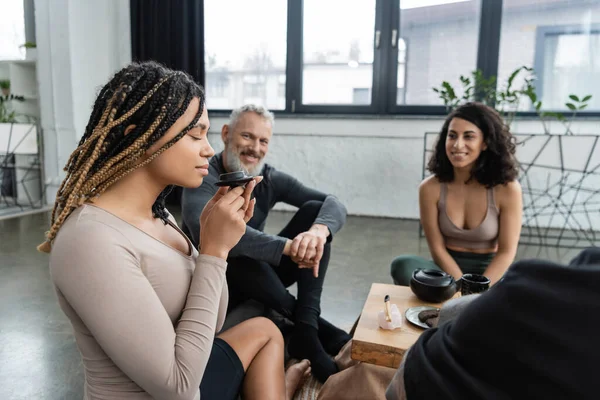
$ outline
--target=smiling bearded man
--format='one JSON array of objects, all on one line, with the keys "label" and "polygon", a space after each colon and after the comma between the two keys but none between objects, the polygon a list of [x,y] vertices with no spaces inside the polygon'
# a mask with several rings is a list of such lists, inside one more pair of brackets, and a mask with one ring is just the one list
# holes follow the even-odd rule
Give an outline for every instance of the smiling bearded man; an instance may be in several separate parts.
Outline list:
[{"label": "smiling bearded man", "polygon": [[[332,236],[340,230],[346,219],[346,208],[337,198],[307,187],[291,176],[275,169],[264,161],[271,141],[274,115],[263,107],[252,105],[246,105],[232,112],[229,123],[223,126],[221,134],[225,146],[223,152],[213,157],[210,162],[209,173],[200,187],[195,189],[184,189],[182,196],[182,211],[184,231],[192,233],[191,238],[197,247],[200,229],[199,217],[205,205],[218,189],[217,183],[220,174],[243,170],[254,176],[261,175],[265,178],[253,191],[256,201],[254,215],[247,225],[246,233],[229,254],[227,276],[230,293],[230,308],[248,299],[255,300],[293,322],[294,326],[288,349],[291,356],[298,359],[309,358],[314,376],[323,382],[339,370],[329,355],[336,355],[351,336],[320,317],[320,300],[330,255]],[[280,201],[299,208],[288,224],[278,235],[265,234],[264,229],[268,213]],[[294,283],[298,283],[298,295],[297,299],[286,289]]]}]

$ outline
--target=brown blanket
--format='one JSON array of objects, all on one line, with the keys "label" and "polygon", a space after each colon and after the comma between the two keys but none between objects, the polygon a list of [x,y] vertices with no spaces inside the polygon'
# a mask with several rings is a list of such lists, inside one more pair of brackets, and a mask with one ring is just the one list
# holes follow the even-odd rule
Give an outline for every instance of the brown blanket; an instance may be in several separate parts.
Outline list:
[{"label": "brown blanket", "polygon": [[340,372],[330,376],[321,389],[317,400],[364,400],[362,399],[376,400],[380,399],[385,400],[385,392],[396,371],[395,369],[375,365],[351,360],[351,351],[352,341],[349,341],[342,349],[335,360],[340,370]]}]

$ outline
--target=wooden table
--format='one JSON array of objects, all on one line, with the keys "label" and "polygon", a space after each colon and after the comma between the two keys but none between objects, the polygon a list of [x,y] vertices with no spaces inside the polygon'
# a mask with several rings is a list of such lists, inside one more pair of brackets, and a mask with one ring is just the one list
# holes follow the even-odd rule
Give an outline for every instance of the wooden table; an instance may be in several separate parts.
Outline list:
[{"label": "wooden table", "polygon": [[[420,300],[414,295],[409,287],[377,283],[373,283],[366,301],[353,337],[352,346],[352,359],[377,365],[394,368],[398,368],[406,350],[416,341],[424,329],[416,326],[405,319],[405,312],[409,307],[429,305],[441,308],[442,303],[426,303]],[[379,328],[377,317],[380,310],[384,310],[384,295],[390,295],[390,304],[396,304],[403,318],[402,327],[392,331]]]}]

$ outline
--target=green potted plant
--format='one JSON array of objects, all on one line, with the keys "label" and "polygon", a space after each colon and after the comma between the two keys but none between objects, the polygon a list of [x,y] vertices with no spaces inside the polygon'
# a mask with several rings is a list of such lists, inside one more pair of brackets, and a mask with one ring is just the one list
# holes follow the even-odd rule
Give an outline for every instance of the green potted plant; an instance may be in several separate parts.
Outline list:
[{"label": "green potted plant", "polygon": [[10,81],[8,80],[0,80],[0,87],[2,94],[2,96],[8,96],[10,93]]},{"label": "green potted plant", "polygon": [[[479,101],[495,108],[505,119],[506,124],[510,126],[514,120],[516,113],[523,101],[529,101],[541,121],[545,134],[551,134],[548,122],[555,119],[561,122],[565,128],[565,134],[572,135],[571,126],[574,118],[578,112],[587,108],[592,95],[578,96],[571,93],[565,105],[572,114],[568,116],[561,112],[543,111],[543,103],[537,98],[535,84],[535,74],[533,68],[522,66],[513,71],[505,83],[498,85],[495,75],[486,79],[480,70],[473,71],[470,76],[460,76],[459,80],[462,87],[462,95],[447,81],[442,82],[440,86],[433,88],[445,105],[448,112],[459,105],[469,101]],[[515,88],[516,79],[521,77],[523,82],[521,87]]]},{"label": "green potted plant", "polygon": [[16,123],[18,122],[16,118],[17,116],[16,112],[10,107],[11,101],[23,101],[26,99],[22,96],[18,96],[10,94],[6,95],[0,96],[0,123]]}]

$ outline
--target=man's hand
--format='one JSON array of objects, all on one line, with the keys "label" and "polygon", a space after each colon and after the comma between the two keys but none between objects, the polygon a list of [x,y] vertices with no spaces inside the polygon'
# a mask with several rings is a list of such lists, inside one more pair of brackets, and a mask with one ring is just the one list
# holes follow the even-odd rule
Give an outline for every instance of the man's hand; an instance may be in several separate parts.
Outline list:
[{"label": "man's hand", "polygon": [[325,225],[315,224],[308,231],[301,233],[295,237],[292,241],[288,241],[284,249],[284,254],[288,255],[292,260],[298,264],[299,268],[313,268],[314,276],[318,277],[319,264],[323,255],[324,247],[329,233],[329,229]]}]

